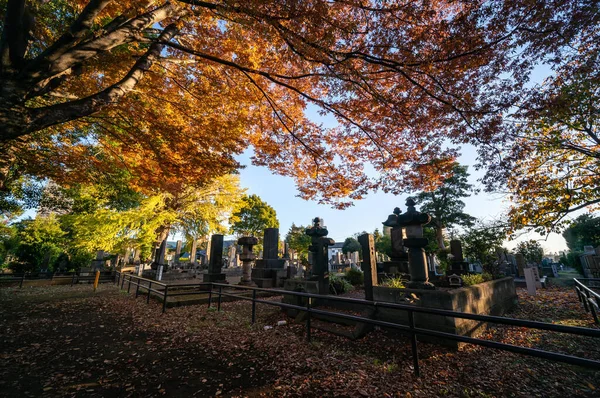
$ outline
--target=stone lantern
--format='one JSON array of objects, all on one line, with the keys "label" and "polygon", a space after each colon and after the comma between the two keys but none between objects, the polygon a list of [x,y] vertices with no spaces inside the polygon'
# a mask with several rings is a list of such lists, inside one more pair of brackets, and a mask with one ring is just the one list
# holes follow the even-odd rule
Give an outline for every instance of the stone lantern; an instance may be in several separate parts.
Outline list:
[{"label": "stone lantern", "polygon": [[321,226],[322,220],[318,217],[313,220],[313,226],[305,230],[305,234],[311,237],[311,245],[309,246],[309,250],[312,254],[311,278],[310,279],[319,281],[318,288],[319,294],[328,294],[329,290],[328,263],[328,247],[334,245],[335,241],[333,239],[326,237],[328,231],[325,227]]},{"label": "stone lantern", "polygon": [[409,270],[411,279],[408,285],[409,288],[425,289],[435,289],[434,285],[429,282],[426,254],[424,248],[428,243],[428,239],[423,237],[423,226],[427,224],[431,221],[430,215],[416,210],[415,205],[415,201],[411,198],[406,200],[407,211],[403,214],[398,214],[397,224],[405,228],[406,238],[403,240],[404,246],[408,248]]},{"label": "stone lantern", "polygon": [[256,256],[253,252],[253,246],[259,243],[256,237],[249,236],[238,238],[238,245],[242,245],[242,251],[240,255],[240,259],[242,262],[242,269],[243,273],[239,285],[253,285],[251,278],[251,270],[252,262],[255,260]]}]

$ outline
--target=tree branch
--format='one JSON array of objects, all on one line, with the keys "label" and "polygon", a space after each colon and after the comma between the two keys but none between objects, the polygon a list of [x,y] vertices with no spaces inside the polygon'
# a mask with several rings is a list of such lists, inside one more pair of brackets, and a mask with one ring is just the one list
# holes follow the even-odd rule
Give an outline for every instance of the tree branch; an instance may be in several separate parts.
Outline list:
[{"label": "tree branch", "polygon": [[25,134],[54,125],[62,123],[93,114],[110,104],[115,102],[133,89],[152,65],[155,60],[159,57],[163,47],[162,41],[169,41],[178,33],[178,29],[175,24],[170,24],[163,32],[159,38],[160,41],[151,45],[147,52],[138,60],[123,79],[111,86],[100,92],[77,101],[64,103],[42,108],[36,108],[31,110],[31,121],[23,132]]}]

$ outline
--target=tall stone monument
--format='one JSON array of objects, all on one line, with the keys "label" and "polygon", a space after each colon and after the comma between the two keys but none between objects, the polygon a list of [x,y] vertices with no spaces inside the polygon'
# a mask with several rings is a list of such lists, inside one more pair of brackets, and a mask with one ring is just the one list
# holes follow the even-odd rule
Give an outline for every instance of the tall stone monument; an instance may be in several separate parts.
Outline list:
[{"label": "tall stone monument", "polygon": [[210,243],[210,255],[208,267],[208,273],[203,275],[203,282],[209,282],[226,283],[226,275],[222,273],[223,259],[223,235],[217,234],[212,235]]}]

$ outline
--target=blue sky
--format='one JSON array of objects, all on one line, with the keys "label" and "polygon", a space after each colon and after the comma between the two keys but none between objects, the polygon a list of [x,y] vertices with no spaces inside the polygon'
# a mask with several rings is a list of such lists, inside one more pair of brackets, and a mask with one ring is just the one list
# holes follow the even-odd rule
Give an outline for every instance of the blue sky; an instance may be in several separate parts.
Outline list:
[{"label": "blue sky", "polygon": [[[282,240],[293,222],[297,225],[308,225],[314,217],[322,217],[329,231],[329,236],[337,242],[360,231],[372,232],[376,228],[382,229],[382,223],[397,205],[404,211],[406,209],[405,202],[408,195],[396,196],[379,192],[370,194],[366,199],[354,202],[353,206],[342,211],[299,198],[293,179],[272,174],[266,167],[252,166],[250,158],[253,151],[249,150],[237,159],[247,167],[240,172],[241,185],[248,190],[247,194],[257,194],[276,210],[280,225],[280,234]],[[475,217],[486,220],[500,219],[509,205],[501,196],[481,193],[464,199],[466,204],[465,212]],[[567,249],[563,237],[555,233],[543,238],[536,234],[530,233],[519,237],[516,241],[505,242],[505,247],[513,248],[520,240],[539,239],[547,254]],[[459,163],[469,166],[470,182],[478,187],[477,180],[483,172],[474,170],[475,152],[473,148],[463,147],[463,154],[459,159]]]}]

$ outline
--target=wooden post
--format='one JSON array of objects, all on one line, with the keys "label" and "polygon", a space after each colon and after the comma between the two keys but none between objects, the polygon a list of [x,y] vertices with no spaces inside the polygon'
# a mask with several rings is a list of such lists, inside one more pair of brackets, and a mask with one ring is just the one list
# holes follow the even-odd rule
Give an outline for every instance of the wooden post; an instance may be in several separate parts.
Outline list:
[{"label": "wooden post", "polygon": [[95,275],[94,286],[94,292],[96,291],[98,286],[100,275],[100,271],[97,270]]}]

